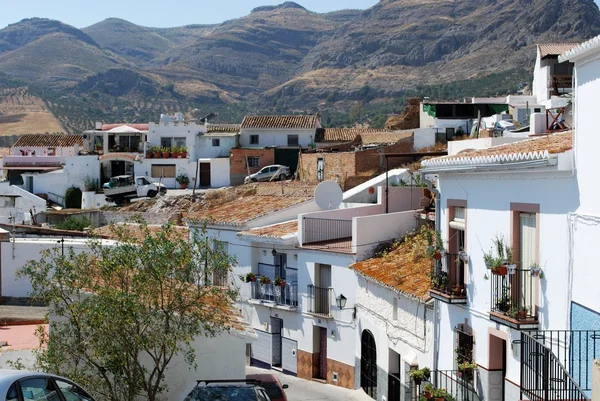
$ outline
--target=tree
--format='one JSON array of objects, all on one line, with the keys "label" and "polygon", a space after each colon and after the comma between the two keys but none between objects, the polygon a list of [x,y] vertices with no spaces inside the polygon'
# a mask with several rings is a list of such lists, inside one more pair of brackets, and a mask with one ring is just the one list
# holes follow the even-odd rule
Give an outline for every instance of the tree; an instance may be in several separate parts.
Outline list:
[{"label": "tree", "polygon": [[175,227],[167,224],[154,233],[144,223],[134,229],[129,225],[111,228],[118,241],[112,246],[102,246],[99,240],[91,240],[88,252],[76,253],[71,248],[62,253],[59,247],[44,252],[39,261],[29,261],[19,273],[29,277],[32,283],[34,298],[49,305],[51,317],[49,335],[40,330],[38,335],[45,348],[37,354],[38,368],[70,378],[86,387],[99,398],[112,401],[122,400],[133,401],[141,397],[153,401],[165,391],[164,374],[174,356],[181,353],[192,368],[197,366],[192,341],[199,336],[215,336],[228,327],[231,304],[238,297],[234,289],[206,285],[214,274],[221,275],[228,273],[234,260],[211,238],[207,237],[205,227],[200,228],[191,239],[183,238]]}]

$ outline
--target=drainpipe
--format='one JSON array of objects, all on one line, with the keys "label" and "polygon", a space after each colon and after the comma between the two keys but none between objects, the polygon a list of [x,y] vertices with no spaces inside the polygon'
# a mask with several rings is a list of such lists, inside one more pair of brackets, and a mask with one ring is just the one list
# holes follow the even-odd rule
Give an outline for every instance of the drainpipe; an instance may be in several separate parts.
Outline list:
[{"label": "drainpipe", "polygon": [[[439,321],[438,317],[439,313],[439,301],[434,299],[433,327],[433,343],[434,347],[433,352],[433,371],[438,371],[439,339]],[[440,192],[433,186],[433,182],[425,177],[427,176],[422,176],[424,181],[427,183],[429,191],[435,194],[435,227],[436,231],[441,229],[440,200]]]}]

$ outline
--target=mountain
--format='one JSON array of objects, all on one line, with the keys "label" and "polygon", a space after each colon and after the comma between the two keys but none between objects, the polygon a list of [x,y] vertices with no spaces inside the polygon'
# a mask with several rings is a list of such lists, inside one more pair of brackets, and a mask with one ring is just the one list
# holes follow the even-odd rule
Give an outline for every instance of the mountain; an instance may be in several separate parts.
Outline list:
[{"label": "mountain", "polygon": [[22,21],[0,30],[0,70],[12,79],[21,81],[47,101],[51,110],[70,131],[77,130],[91,118],[113,120],[117,118],[145,119],[174,108],[219,112],[221,118],[239,119],[241,113],[323,112],[327,124],[369,123],[383,125],[385,114],[400,111],[405,99],[412,96],[432,96],[449,99],[472,95],[500,95],[515,91],[530,82],[535,53],[535,44],[539,42],[578,42],[600,34],[600,11],[593,0],[382,0],[368,10],[343,10],[322,14],[312,12],[293,2],[255,8],[249,15],[219,24],[161,28],[142,27],[120,19],[110,18],[81,30],[57,21],[35,18]]}]

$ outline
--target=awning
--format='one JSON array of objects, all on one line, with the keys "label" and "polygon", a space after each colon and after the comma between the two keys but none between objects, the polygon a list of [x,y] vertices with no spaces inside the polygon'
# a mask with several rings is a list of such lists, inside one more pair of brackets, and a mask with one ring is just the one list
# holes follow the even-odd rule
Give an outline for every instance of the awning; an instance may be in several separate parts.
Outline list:
[{"label": "awning", "polygon": [[450,228],[457,230],[465,231],[465,208],[461,207],[455,207],[454,210],[454,216],[453,220],[449,223]]},{"label": "awning", "polygon": [[3,166],[4,171],[5,170],[22,171],[46,171],[44,172],[61,170],[62,166],[51,167],[47,166]]}]

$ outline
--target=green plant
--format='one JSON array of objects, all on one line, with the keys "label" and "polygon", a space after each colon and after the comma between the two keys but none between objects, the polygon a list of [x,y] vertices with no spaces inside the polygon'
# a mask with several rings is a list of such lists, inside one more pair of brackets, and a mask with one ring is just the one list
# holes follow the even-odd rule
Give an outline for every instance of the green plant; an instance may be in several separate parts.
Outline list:
[{"label": "green plant", "polygon": [[183,174],[180,174],[180,175],[176,177],[176,182],[180,184],[188,185],[190,181],[187,175]]},{"label": "green plant", "polygon": [[252,272],[250,272],[245,275],[245,282],[247,283],[251,282],[256,281],[256,275]]},{"label": "green plant", "polygon": [[430,369],[427,367],[423,367],[425,368],[419,369],[411,370],[409,374],[411,379],[415,381],[416,383],[420,383],[423,380],[428,380],[430,376]]},{"label": "green plant", "polygon": [[274,281],[273,282],[275,286],[283,286],[285,284],[285,280],[282,277],[278,276],[274,279]]},{"label": "green plant", "polygon": [[75,187],[71,187],[66,190],[64,199],[65,203],[65,208],[70,209],[81,209],[82,197],[82,192],[79,188]]},{"label": "green plant", "polygon": [[263,275],[261,275],[260,280],[259,279],[260,284],[264,285],[269,284],[271,283],[271,279]]},{"label": "green plant", "polygon": [[80,217],[70,216],[61,222],[56,224],[55,227],[58,229],[64,230],[79,231],[83,231],[88,228],[92,226],[91,220],[84,216]]},{"label": "green plant", "polygon": [[100,188],[97,180],[89,176],[86,176],[83,181],[84,185],[85,191],[91,191],[98,192]]},{"label": "green plant", "polygon": [[513,263],[513,251],[512,247],[508,246],[505,242],[504,238],[497,235],[493,241],[493,245],[489,252],[485,252],[483,257],[487,268],[492,269],[490,270],[495,271],[504,265],[511,264]]},{"label": "green plant", "polygon": [[441,255],[446,251],[443,246],[443,242],[440,231],[428,231],[426,235],[427,240],[428,244],[427,251],[427,257],[434,259],[441,259]]},{"label": "green plant", "polygon": [[465,361],[459,364],[458,365],[458,369],[461,371],[477,369],[477,364],[471,361]]},{"label": "green plant", "polygon": [[171,148],[167,147],[162,147],[161,150],[162,153],[169,153],[171,152]]},{"label": "green plant", "polygon": [[432,392],[434,389],[433,385],[429,383],[428,383],[424,386],[424,390],[430,392]]}]

